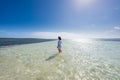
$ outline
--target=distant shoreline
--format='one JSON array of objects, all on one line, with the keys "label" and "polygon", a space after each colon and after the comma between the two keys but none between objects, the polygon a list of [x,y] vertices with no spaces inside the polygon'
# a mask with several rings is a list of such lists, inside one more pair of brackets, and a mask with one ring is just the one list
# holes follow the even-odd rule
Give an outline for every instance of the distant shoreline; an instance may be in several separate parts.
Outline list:
[{"label": "distant shoreline", "polygon": [[3,46],[16,45],[26,44],[37,43],[44,42],[57,40],[55,39],[47,39],[33,38],[0,38],[0,47]]}]

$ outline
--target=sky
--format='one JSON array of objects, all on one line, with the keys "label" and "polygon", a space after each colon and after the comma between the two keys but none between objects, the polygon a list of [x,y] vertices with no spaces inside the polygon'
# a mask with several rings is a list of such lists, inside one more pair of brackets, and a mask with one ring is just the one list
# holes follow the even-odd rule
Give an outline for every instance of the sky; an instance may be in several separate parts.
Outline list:
[{"label": "sky", "polygon": [[4,37],[23,38],[55,38],[60,35],[61,36],[64,38],[111,38],[120,38],[120,4],[119,6],[120,0],[0,0],[0,37]]}]

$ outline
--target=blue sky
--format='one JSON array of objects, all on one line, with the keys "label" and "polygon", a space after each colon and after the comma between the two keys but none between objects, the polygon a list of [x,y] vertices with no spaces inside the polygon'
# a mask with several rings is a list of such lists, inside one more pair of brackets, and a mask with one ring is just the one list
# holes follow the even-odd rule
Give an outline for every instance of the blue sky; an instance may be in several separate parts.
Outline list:
[{"label": "blue sky", "polygon": [[64,37],[65,38],[70,38],[71,36],[75,38],[94,38],[98,37],[113,38],[120,38],[120,4],[119,6],[120,0],[0,0],[0,37],[28,37],[47,38],[56,38],[57,35],[60,35]]}]

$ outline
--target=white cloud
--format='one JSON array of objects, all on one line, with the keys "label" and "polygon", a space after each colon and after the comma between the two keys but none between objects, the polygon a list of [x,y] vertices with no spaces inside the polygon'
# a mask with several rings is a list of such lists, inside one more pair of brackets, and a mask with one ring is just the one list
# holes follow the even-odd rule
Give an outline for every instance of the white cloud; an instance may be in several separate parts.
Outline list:
[{"label": "white cloud", "polygon": [[116,33],[116,30],[110,30],[102,33],[95,33],[97,34],[93,33],[88,33],[90,34],[86,33],[81,33],[77,34],[79,33],[64,32],[31,32],[30,36],[34,38],[46,38],[51,39],[49,38],[57,39],[58,36],[60,36],[64,39],[75,39],[88,38],[111,38],[112,36],[112,38],[116,37],[120,37],[119,34],[118,30]]},{"label": "white cloud", "polygon": [[80,38],[80,35],[74,33],[64,32],[32,32],[31,35],[32,37],[43,38],[57,38],[57,36],[61,36],[62,38],[67,39]]},{"label": "white cloud", "polygon": [[51,38],[56,39],[57,39],[58,36],[60,36],[64,39],[74,39],[89,38],[101,38],[99,37],[103,38],[107,38],[110,37],[108,38],[115,37],[120,37],[120,27],[114,27],[114,29],[103,32],[97,33],[79,33],[65,32],[12,32],[0,31],[0,37],[14,37],[19,38],[17,37],[21,38],[19,37],[26,38],[40,38],[53,39]]},{"label": "white cloud", "polygon": [[105,31],[106,32],[100,33],[105,36],[104,37],[108,38],[106,37],[111,38],[120,38],[120,27],[119,26],[115,26],[110,29]]},{"label": "white cloud", "polygon": [[114,29],[116,30],[120,30],[120,27],[119,26],[115,26]]}]

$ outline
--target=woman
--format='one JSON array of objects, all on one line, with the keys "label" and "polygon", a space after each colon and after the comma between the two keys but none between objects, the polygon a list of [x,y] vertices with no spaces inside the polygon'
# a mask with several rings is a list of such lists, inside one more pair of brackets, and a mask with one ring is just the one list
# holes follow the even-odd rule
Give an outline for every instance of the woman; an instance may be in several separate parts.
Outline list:
[{"label": "woman", "polygon": [[58,44],[57,49],[58,47],[58,52],[61,53],[62,52],[61,47],[62,49],[62,43],[61,38],[62,37],[58,36]]}]

